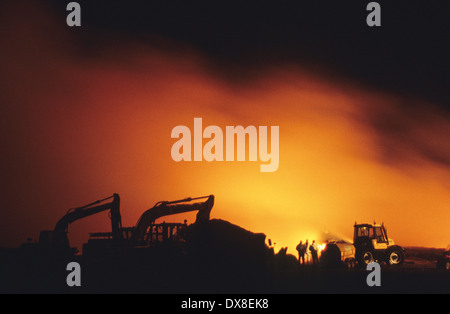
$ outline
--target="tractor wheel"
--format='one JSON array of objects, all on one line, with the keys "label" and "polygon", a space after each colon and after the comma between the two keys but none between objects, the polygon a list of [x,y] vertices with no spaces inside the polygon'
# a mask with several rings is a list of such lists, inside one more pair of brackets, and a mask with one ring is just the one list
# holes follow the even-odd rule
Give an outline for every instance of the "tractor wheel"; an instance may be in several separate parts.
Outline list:
[{"label": "tractor wheel", "polygon": [[372,250],[368,249],[363,249],[359,255],[358,262],[360,265],[364,267],[371,263],[375,261],[374,254]]},{"label": "tractor wheel", "polygon": [[386,256],[386,261],[389,266],[400,266],[403,264],[404,260],[404,255],[403,251],[400,247],[394,246],[396,247],[389,248],[387,249]]}]

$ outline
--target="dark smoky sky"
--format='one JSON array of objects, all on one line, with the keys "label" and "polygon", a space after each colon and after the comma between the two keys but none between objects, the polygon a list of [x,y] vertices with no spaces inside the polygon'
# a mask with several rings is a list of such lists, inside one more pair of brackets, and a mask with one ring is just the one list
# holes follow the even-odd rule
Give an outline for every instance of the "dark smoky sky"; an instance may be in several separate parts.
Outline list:
[{"label": "dark smoky sky", "polygon": [[[250,79],[259,75],[264,67],[290,66],[297,65],[317,71],[326,71],[328,76],[344,77],[349,78],[368,88],[396,94],[401,98],[396,107],[380,109],[374,104],[365,120],[380,134],[380,143],[386,154],[386,160],[396,160],[400,156],[414,152],[429,160],[450,166],[450,144],[448,138],[448,116],[450,112],[450,36],[449,1],[380,1],[382,27],[373,28],[366,26],[366,7],[369,1],[181,1],[91,1],[79,1],[82,8],[82,28],[75,30],[80,36],[81,50],[88,56],[106,45],[117,45],[121,37],[132,38],[150,45],[172,50],[171,44],[175,43],[175,50],[182,46],[200,53],[209,61],[209,66],[215,75],[221,75],[232,84],[243,84]],[[66,15],[65,1],[50,1],[64,23]],[[440,121],[446,122],[442,127],[427,111],[436,111]],[[431,104],[424,108],[423,102]]]},{"label": "dark smoky sky", "polygon": [[[401,0],[393,1],[378,1],[381,6],[381,27],[367,27],[366,22],[368,1],[253,1],[218,1],[79,0],[82,10],[82,28],[68,28],[66,22],[68,1],[48,0],[44,1],[4,1],[1,6],[0,19],[9,21],[10,29],[2,28],[2,32],[16,32],[37,7],[51,8],[48,18],[54,20],[52,25],[62,25],[59,30],[49,29],[49,34],[58,33],[64,40],[63,44],[55,39],[55,53],[62,47],[73,52],[73,57],[97,62],[103,51],[121,52],[121,40],[132,40],[150,47],[163,49],[182,58],[191,52],[202,57],[213,74],[236,86],[244,85],[252,79],[266,74],[266,67],[295,67],[320,72],[333,79],[349,79],[367,89],[395,94],[400,98],[394,107],[387,108],[374,103],[366,106],[367,113],[362,122],[372,126],[378,135],[387,161],[414,152],[429,160],[446,166],[450,166],[450,145],[448,125],[450,110],[450,35],[450,1]],[[46,62],[45,50],[39,48],[39,39],[24,38],[24,51],[8,54]],[[3,61],[11,71],[16,66],[9,61]],[[33,44],[36,40],[36,49],[31,51],[25,42]],[[68,44],[67,38],[75,38],[76,43]],[[4,41],[0,45],[8,49],[8,43]],[[21,69],[19,60],[16,70]],[[11,5],[16,9],[8,10]]]},{"label": "dark smoky sky", "polygon": [[[218,68],[236,80],[243,75],[254,73],[254,69],[267,64],[273,65],[299,63],[305,66],[323,68],[349,76],[361,82],[388,90],[429,99],[440,104],[449,111],[450,87],[449,60],[450,50],[449,45],[450,23],[448,17],[450,2],[417,0],[378,1],[382,9],[382,27],[372,29],[366,25],[366,6],[371,1],[281,1],[148,1],[144,0],[124,1],[88,0],[79,2],[82,8],[82,28],[78,31],[84,34],[92,30],[86,49],[94,48],[96,40],[104,40],[116,36],[132,37],[155,46],[154,36],[175,40],[203,53],[210,58]],[[61,11],[61,19],[65,19],[66,1],[52,0],[55,9]]]}]

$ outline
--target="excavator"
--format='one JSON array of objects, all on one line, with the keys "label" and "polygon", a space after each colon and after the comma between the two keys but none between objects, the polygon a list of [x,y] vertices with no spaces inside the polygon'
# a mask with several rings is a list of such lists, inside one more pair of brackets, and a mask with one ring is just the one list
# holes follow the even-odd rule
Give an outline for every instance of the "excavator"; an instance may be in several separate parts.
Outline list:
[{"label": "excavator", "polygon": [[89,216],[109,210],[110,211],[109,216],[111,220],[112,232],[112,239],[115,241],[123,240],[122,226],[120,210],[120,196],[116,193],[111,196],[80,207],[69,209],[65,215],[57,222],[53,230],[40,231],[39,243],[24,243],[21,248],[27,250],[31,249],[45,255],[69,256],[77,253],[76,249],[70,247],[69,241],[67,235],[69,224]]},{"label": "excavator", "polygon": [[[198,211],[195,223],[200,223],[205,221],[209,221],[212,208],[214,204],[214,195],[189,198],[173,201],[162,201],[158,202],[151,208],[145,211],[140,217],[134,227],[125,228],[121,228],[120,232],[127,248],[148,247],[156,243],[160,243],[173,240],[180,230],[186,226],[186,221],[184,223],[155,223],[156,219],[166,216],[195,211]],[[91,233],[88,242],[83,245],[83,255],[89,256],[102,255],[111,250],[109,244],[118,237],[113,233],[108,232],[104,233]],[[206,199],[207,201],[191,203],[194,200]]]},{"label": "excavator", "polygon": [[[209,196],[205,196],[194,198],[187,198],[175,201],[164,201],[156,203],[156,205],[143,213],[141,217],[140,217],[132,234],[131,241],[136,242],[140,242],[145,240],[144,237],[149,229],[159,217],[194,211],[198,211],[195,223],[199,222],[208,221],[210,218],[210,213],[214,204],[214,195]],[[200,199],[204,199],[207,198],[205,202],[200,203],[186,204],[185,203]]]}]

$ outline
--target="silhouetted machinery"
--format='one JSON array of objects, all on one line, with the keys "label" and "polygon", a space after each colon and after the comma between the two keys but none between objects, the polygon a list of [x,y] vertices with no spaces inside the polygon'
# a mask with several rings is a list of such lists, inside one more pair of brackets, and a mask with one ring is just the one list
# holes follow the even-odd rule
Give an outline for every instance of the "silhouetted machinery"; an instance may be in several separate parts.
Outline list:
[{"label": "silhouetted machinery", "polygon": [[21,249],[36,254],[36,253],[47,256],[57,255],[58,256],[68,256],[73,255],[78,252],[75,248],[71,248],[69,242],[67,234],[69,224],[89,216],[109,210],[109,215],[111,220],[112,232],[112,238],[116,241],[123,240],[122,226],[120,210],[120,198],[118,194],[114,194],[111,196],[80,207],[69,209],[65,215],[57,222],[53,230],[40,231],[39,242],[37,243],[25,243],[19,248]]},{"label": "silhouetted machinery", "polygon": [[388,238],[386,229],[384,224],[370,224],[366,223],[360,224],[354,224],[354,231],[353,244],[342,241],[333,241],[328,243],[322,253],[321,260],[321,264],[326,267],[333,267],[344,264],[352,268],[357,263],[361,266],[365,266],[373,262],[384,262],[388,265],[393,266],[401,266],[404,262],[404,249],[400,246],[395,244],[393,240]]},{"label": "silhouetted machinery", "polygon": [[321,257],[320,262],[322,266],[330,268],[337,267],[344,264],[347,268],[353,268],[356,264],[355,253],[355,249],[354,244],[343,241],[329,241],[321,253]]},{"label": "silhouetted machinery", "polygon": [[374,261],[383,262],[391,266],[401,266],[404,262],[404,249],[400,246],[395,244],[392,239],[388,238],[387,231],[384,224],[355,224],[354,227],[354,238],[353,243],[356,249],[356,258],[361,265],[367,265]]},{"label": "silhouetted machinery", "polygon": [[[91,233],[88,242],[83,245],[83,255],[88,256],[101,256],[110,253],[114,253],[115,248],[120,250],[141,247],[148,247],[160,243],[166,243],[175,239],[183,228],[187,227],[186,223],[156,223],[156,220],[161,217],[194,211],[198,211],[195,223],[209,221],[210,217],[210,213],[214,204],[214,195],[210,195],[193,198],[186,198],[181,200],[171,201],[162,201],[157,203],[151,208],[144,212],[139,219],[135,227],[123,228],[120,229],[121,237],[119,243],[114,232],[105,232]],[[208,199],[203,202],[190,203],[200,199]]]},{"label": "silhouetted machinery", "polygon": [[[142,214],[135,228],[133,228],[131,240],[134,242],[140,242],[148,240],[153,241],[154,230],[158,231],[158,227],[162,226],[162,227],[166,226],[168,233],[162,233],[163,240],[167,240],[173,236],[173,233],[170,227],[166,224],[155,225],[155,221],[160,217],[193,211],[198,211],[195,223],[210,220],[210,213],[214,204],[214,195],[206,196],[194,198],[188,198],[180,200],[168,202],[167,201],[159,202],[153,207]],[[190,201],[207,198],[206,202],[199,203],[185,204]],[[175,227],[179,227],[181,224],[171,224]],[[144,239],[146,235],[148,239]]]}]

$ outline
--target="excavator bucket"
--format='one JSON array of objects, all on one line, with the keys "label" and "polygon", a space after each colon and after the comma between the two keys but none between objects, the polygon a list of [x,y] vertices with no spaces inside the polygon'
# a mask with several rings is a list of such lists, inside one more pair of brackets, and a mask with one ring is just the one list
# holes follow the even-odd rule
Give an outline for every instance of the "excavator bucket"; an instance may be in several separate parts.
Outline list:
[{"label": "excavator bucket", "polygon": [[210,219],[210,214],[212,209],[214,205],[214,199],[215,201],[214,195],[210,195],[208,198],[208,199],[204,204],[204,208],[200,209],[197,214],[196,218],[196,222],[207,221],[211,220]]}]

